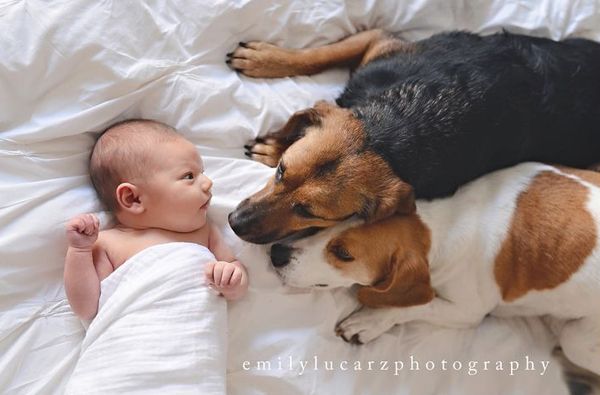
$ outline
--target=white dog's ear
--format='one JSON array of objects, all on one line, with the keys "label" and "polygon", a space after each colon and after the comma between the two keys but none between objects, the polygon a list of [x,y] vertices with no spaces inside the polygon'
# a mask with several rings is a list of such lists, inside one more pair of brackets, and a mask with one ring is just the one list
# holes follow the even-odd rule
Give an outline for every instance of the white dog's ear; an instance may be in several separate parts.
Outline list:
[{"label": "white dog's ear", "polygon": [[426,257],[420,255],[414,252],[407,252],[402,254],[397,253],[393,255],[390,263],[390,270],[387,276],[380,282],[372,286],[367,286],[363,287],[358,290],[358,299],[360,303],[368,307],[378,308],[379,307],[406,307],[425,304],[429,303],[435,296],[435,292],[431,286],[430,280],[429,265]]}]

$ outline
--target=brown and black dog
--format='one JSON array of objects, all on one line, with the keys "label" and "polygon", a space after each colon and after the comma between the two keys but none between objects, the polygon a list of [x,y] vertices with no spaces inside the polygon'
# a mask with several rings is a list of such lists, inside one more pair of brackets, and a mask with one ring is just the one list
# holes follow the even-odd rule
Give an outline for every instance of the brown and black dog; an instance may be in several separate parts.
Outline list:
[{"label": "brown and black dog", "polygon": [[484,36],[463,32],[442,33],[425,40],[409,43],[381,30],[369,30],[320,48],[291,50],[260,42],[243,43],[228,56],[227,64],[250,77],[282,77],[317,73],[327,68],[344,65],[356,68],[341,96],[334,103],[318,102],[314,107],[295,113],[281,130],[258,139],[246,148],[253,159],[277,168],[276,174],[261,191],[243,201],[229,217],[229,223],[238,236],[253,243],[268,243],[293,235],[306,235],[356,215],[371,222],[398,213],[410,213],[415,210],[414,197],[428,199],[450,195],[460,186],[486,173],[524,161],[552,162],[577,167],[586,167],[600,160],[600,44],[585,39],[568,39],[561,42],[506,33]]}]

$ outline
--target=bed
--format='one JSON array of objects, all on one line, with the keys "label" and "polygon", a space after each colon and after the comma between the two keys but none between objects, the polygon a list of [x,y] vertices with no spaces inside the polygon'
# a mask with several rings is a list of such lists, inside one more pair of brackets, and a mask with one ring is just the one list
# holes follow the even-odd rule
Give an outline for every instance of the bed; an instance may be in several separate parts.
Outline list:
[{"label": "bed", "polygon": [[[600,40],[600,3],[596,0],[563,1],[537,0],[414,0],[402,2],[377,0],[300,2],[261,0],[233,1],[71,1],[9,0],[0,3],[0,267],[0,394],[63,394],[78,361],[86,331],[69,309],[61,279],[66,243],[63,227],[68,218],[83,212],[97,212],[108,227],[112,219],[103,212],[87,177],[87,159],[98,133],[113,122],[129,118],[151,118],[170,124],[197,146],[204,159],[207,175],[214,180],[213,201],[209,214],[249,270],[251,285],[247,298],[227,305],[228,330],[223,333],[224,378],[228,394],[568,394],[559,364],[551,355],[554,341],[546,326],[538,319],[486,319],[480,327],[468,329],[437,328],[420,323],[399,326],[372,343],[361,346],[348,345],[334,335],[334,324],[357,307],[349,291],[302,292],[285,289],[270,269],[265,247],[242,243],[228,228],[226,217],[238,202],[260,188],[274,170],[246,159],[242,147],[248,140],[281,126],[292,113],[321,99],[334,100],[348,78],[348,70],[332,70],[314,76],[265,80],[242,77],[225,66],[225,56],[242,40],[263,40],[295,48],[326,44],[363,29],[377,27],[402,32],[404,39],[417,40],[446,29],[467,29],[486,34],[504,29],[557,39],[576,36]],[[157,387],[139,388],[143,393],[156,393]]]}]

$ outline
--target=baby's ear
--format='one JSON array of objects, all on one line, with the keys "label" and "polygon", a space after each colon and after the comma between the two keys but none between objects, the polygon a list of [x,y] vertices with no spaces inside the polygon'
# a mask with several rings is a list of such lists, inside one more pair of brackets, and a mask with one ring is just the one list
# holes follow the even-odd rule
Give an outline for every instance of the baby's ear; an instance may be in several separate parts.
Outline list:
[{"label": "baby's ear", "polygon": [[140,195],[138,187],[130,183],[122,183],[117,186],[116,192],[116,198],[119,210],[122,210],[132,214],[140,214],[145,210],[140,199]]}]

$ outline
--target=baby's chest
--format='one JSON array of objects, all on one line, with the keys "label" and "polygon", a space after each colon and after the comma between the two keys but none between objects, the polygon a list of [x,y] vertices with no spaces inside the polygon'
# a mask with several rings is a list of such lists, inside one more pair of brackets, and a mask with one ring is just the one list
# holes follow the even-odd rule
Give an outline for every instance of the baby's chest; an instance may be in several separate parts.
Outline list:
[{"label": "baby's chest", "polygon": [[105,248],[108,256],[114,268],[115,269],[132,257],[147,248],[160,244],[164,244],[174,242],[186,242],[198,244],[208,247],[208,232],[197,232],[182,234],[171,232],[152,232],[152,233],[132,235],[128,234],[110,235],[105,242]]}]

